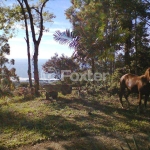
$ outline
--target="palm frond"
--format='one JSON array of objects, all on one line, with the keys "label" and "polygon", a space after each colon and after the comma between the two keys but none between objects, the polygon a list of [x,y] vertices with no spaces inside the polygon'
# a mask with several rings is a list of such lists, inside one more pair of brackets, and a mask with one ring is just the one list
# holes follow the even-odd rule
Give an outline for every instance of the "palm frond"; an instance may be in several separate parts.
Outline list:
[{"label": "palm frond", "polygon": [[70,48],[76,48],[78,45],[79,37],[75,35],[73,31],[67,30],[63,32],[62,32],[59,30],[58,30],[52,35],[54,36],[54,40],[60,43],[61,44],[68,44]]}]

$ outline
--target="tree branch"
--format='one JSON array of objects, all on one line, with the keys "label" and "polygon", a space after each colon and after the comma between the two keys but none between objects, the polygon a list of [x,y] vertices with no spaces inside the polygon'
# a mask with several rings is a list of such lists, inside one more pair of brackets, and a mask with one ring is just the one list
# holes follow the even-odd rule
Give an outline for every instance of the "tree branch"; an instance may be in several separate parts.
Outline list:
[{"label": "tree branch", "polygon": [[33,42],[36,43],[37,41],[36,42],[36,37],[34,25],[33,17],[32,16],[31,9],[29,5],[27,0],[23,0],[25,4],[29,15],[30,22],[31,32],[32,30],[31,34],[32,33]]},{"label": "tree branch", "polygon": [[49,0],[45,0],[42,5],[41,8],[39,15],[40,15],[40,31],[38,39],[38,42],[40,42],[43,34],[43,17],[42,12],[43,14],[43,9],[45,5]]}]

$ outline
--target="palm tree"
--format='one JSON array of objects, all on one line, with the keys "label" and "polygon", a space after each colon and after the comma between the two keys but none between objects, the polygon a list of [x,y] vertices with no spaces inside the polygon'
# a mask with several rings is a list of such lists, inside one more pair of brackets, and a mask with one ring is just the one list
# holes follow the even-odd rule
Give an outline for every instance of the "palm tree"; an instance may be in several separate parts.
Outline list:
[{"label": "palm tree", "polygon": [[[74,48],[74,50],[73,55],[72,55],[74,59],[77,59],[82,62],[83,65],[87,63],[87,60],[91,59],[92,72],[94,75],[95,69],[95,63],[94,59],[95,57],[95,53],[90,53],[92,52],[85,48],[88,48],[83,46],[85,45],[83,44],[82,43],[79,36],[76,35],[75,32],[68,30],[62,32],[59,30],[58,30],[52,35],[54,36],[54,40],[60,43],[61,44],[68,44],[70,48]],[[95,47],[99,46],[99,42],[96,38],[96,41],[93,43],[92,43],[91,47],[95,48]]]},{"label": "palm tree", "polygon": [[59,30],[55,31],[54,35],[53,33],[54,39],[55,41],[60,43],[61,44],[66,44],[70,47],[69,48],[75,49],[74,50],[72,57],[75,59],[79,59],[83,61],[84,58],[86,57],[85,50],[82,45],[80,39],[81,38],[77,35],[76,34],[74,31],[70,31],[69,29],[65,29],[67,30],[62,32]]},{"label": "palm tree", "polygon": [[[59,42],[59,44],[67,44],[69,47],[74,49],[73,56],[72,54],[73,58],[82,59],[82,60],[87,57],[88,57],[89,53],[88,54],[88,50],[85,49],[81,41],[79,36],[74,33],[76,32],[72,31],[68,30],[70,29],[65,29],[67,30],[62,32],[59,30],[55,31],[54,35],[53,33],[54,39],[57,42]],[[95,46],[93,45],[98,45],[97,39],[92,45]]]}]

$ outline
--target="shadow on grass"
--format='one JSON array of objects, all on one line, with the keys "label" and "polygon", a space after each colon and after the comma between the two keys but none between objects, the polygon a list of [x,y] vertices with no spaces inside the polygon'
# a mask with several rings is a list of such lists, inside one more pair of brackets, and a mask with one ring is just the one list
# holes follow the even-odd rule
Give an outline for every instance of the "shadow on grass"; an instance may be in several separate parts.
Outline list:
[{"label": "shadow on grass", "polygon": [[96,138],[90,136],[86,136],[86,137],[78,139],[77,139],[69,144],[64,144],[63,147],[67,150],[108,150],[108,148],[106,148],[106,146],[101,141],[96,139]]},{"label": "shadow on grass", "polygon": [[[64,106],[69,106],[71,108],[75,109],[79,111],[85,109],[88,113],[90,109],[91,110],[92,110],[90,114],[89,112],[89,115],[85,117],[83,116],[77,116],[73,118],[78,122],[91,122],[91,124],[95,122],[100,125],[95,127],[93,126],[83,126],[83,128],[89,128],[87,129],[93,128],[93,129],[98,131],[99,130],[105,133],[113,130],[112,127],[114,126],[115,129],[114,130],[122,131],[123,128],[122,125],[125,125],[125,127],[124,131],[127,132],[131,132],[131,134],[133,134],[137,131],[138,131],[147,135],[148,135],[150,130],[150,126],[147,124],[150,124],[150,109],[149,105],[146,113],[137,114],[137,105],[133,104],[132,104],[130,109],[126,109],[118,108],[120,107],[114,105],[114,101],[116,100],[110,98],[110,100],[99,100],[99,101],[95,99],[91,100],[81,99],[77,99],[75,98],[73,99],[59,98],[57,102],[59,103],[58,108],[56,106],[56,109],[63,109],[66,107]],[[96,111],[101,112],[96,114],[95,114],[94,111]],[[119,128],[121,129],[117,129],[118,127],[115,127],[115,122]],[[101,115],[102,113],[106,115]],[[100,119],[104,121],[99,121]],[[97,120],[98,120],[98,121],[94,121]]]},{"label": "shadow on grass", "polygon": [[[124,116],[128,119],[132,119],[143,120],[150,121],[150,111],[149,106],[146,113],[143,113],[143,112],[140,114],[137,113],[137,105],[131,105],[131,108],[129,109],[123,109],[113,105],[114,101],[113,99],[109,101],[107,100],[102,102],[95,99],[88,101],[90,100],[82,99],[77,99],[75,98],[71,100],[66,98],[59,98],[57,102],[59,103],[58,109],[62,109],[69,105],[71,107],[75,109],[81,110],[78,104],[85,106],[84,108],[95,110],[101,111],[108,115],[112,116],[114,112],[116,112]],[[118,102],[119,104],[119,101]]]},{"label": "shadow on grass", "polygon": [[46,150],[53,150],[53,148],[47,147]]},{"label": "shadow on grass", "polygon": [[[29,131],[33,131],[35,134],[38,133],[43,136],[45,141],[49,139],[49,140],[54,141],[64,141],[62,140],[68,141],[76,139],[74,143],[70,143],[69,145],[63,145],[64,148],[68,150],[83,149],[87,150],[89,149],[94,150],[99,149],[103,149],[105,146],[101,141],[94,138],[95,135],[99,135],[104,134],[111,139],[115,138],[114,134],[108,134],[108,132],[112,132],[112,126],[114,126],[114,120],[125,123],[130,124],[128,125],[133,126],[132,120],[145,121],[150,122],[149,117],[142,115],[136,115],[136,106],[132,106],[132,109],[128,110],[125,110],[115,107],[110,101],[102,102],[95,100],[75,99],[70,99],[59,97],[57,101],[55,101],[56,105],[53,105],[53,108],[57,110],[63,109],[67,106],[71,108],[75,109],[79,111],[83,109],[87,110],[87,113],[90,109],[102,112],[105,116],[100,114],[102,113],[97,114],[93,112],[84,116],[83,115],[73,116],[71,121],[66,116],[66,118],[61,115],[48,115],[42,118],[35,119],[33,120],[29,119],[27,115],[22,114],[10,109],[4,111],[0,110],[0,132],[3,132],[3,130],[12,129],[16,132],[25,129]],[[136,125],[135,128],[146,134],[149,134],[146,132],[150,131],[150,126],[147,128],[142,128]],[[39,142],[39,139],[35,139],[32,141],[28,138],[29,142],[33,142],[35,144]],[[8,148],[7,145],[0,145],[4,150]],[[45,105],[48,107],[52,107],[52,103],[46,103]],[[114,114],[116,113],[120,115],[124,118],[119,118],[121,117]],[[118,138],[121,142],[123,140]],[[49,146],[47,149],[51,149]],[[110,116],[108,118],[106,116]]]},{"label": "shadow on grass", "polygon": [[30,96],[32,97],[28,97],[18,96],[16,99],[16,96],[14,100],[13,98],[13,103],[22,103],[30,101],[34,101],[34,99],[35,97]]},{"label": "shadow on grass", "polygon": [[[1,119],[0,126],[0,132],[4,133],[3,132],[10,129],[17,134],[17,130],[19,135],[19,131],[26,129],[26,130],[35,132],[35,134],[38,133],[42,136],[46,137],[45,138],[44,140],[46,140],[48,139],[52,141],[65,140],[69,140],[75,137],[83,137],[89,135],[86,132],[81,130],[79,126],[74,123],[71,122],[61,116],[56,115],[48,115],[45,117],[41,119],[31,120],[26,117],[23,115],[16,112],[10,111],[0,111],[0,121]],[[2,139],[2,141],[4,145],[1,145],[1,149],[7,147],[5,148],[9,148],[10,147],[4,144],[8,144],[7,143],[6,139]],[[31,141],[29,138],[29,143],[32,142],[35,144],[39,142],[39,139],[34,140],[36,141]]]},{"label": "shadow on grass", "polygon": [[[49,140],[52,141],[70,141],[76,139],[78,139],[74,142],[69,145],[63,145],[63,147],[67,150],[73,150],[77,149],[80,150],[84,149],[87,150],[90,148],[91,150],[102,149],[104,146],[100,140],[98,142],[94,137],[89,130],[93,131],[95,127],[91,124],[91,126],[88,124],[81,127],[74,121],[70,121],[67,119],[61,116],[57,115],[48,115],[43,118],[40,118],[35,120],[31,120],[22,114],[16,112],[12,110],[2,111],[0,109],[0,121],[1,119],[0,126],[0,131],[2,132],[5,130],[9,129],[13,129],[13,133],[14,131],[16,135],[20,131],[26,129],[26,130],[35,132],[35,134],[38,133],[44,136],[46,138],[40,142],[39,139],[34,139],[34,141],[30,141],[33,139],[28,138],[28,144],[32,142],[33,143],[35,144],[41,142]],[[2,140],[3,144],[0,148],[6,150],[11,148],[11,146],[7,145],[7,141]],[[88,120],[92,117],[88,116],[90,117],[81,118],[81,119],[85,119],[86,122]],[[46,148],[50,150],[50,147]],[[14,144],[13,147],[15,146]]]},{"label": "shadow on grass", "polygon": [[0,145],[0,150],[9,150],[4,146]]}]

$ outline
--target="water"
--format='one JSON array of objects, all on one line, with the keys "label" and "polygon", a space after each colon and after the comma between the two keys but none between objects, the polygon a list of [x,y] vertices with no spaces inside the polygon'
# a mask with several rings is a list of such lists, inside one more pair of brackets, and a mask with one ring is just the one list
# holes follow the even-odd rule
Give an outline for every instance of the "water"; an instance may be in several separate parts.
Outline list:
[{"label": "water", "polygon": [[[28,78],[28,72],[27,74],[28,68],[28,60],[26,59],[15,59],[15,65],[8,66],[8,68],[12,68],[12,67],[16,68],[16,74],[21,78]],[[47,78],[48,75],[44,75],[44,73],[42,69],[42,65],[44,65],[46,61],[49,61],[46,59],[39,59],[38,62],[39,74],[40,78]],[[33,62],[31,62],[32,66],[31,65],[32,71],[31,70],[32,73],[32,78],[33,76]]]},{"label": "water", "polygon": [[[14,65],[9,66],[8,64],[8,68],[12,68],[12,67],[16,68],[16,73],[20,78],[22,80],[28,80],[28,72],[27,74],[28,68],[28,60],[26,59],[15,59],[15,65]],[[44,80],[45,79],[54,79],[55,75],[56,74],[45,74],[43,70],[42,71],[42,66],[49,60],[47,59],[39,59],[38,62],[39,74],[39,78]],[[33,63],[31,60],[32,67],[31,65],[32,71],[31,69],[32,74],[32,78],[34,77],[33,70]],[[87,64],[83,66],[88,68],[90,66]]]}]

